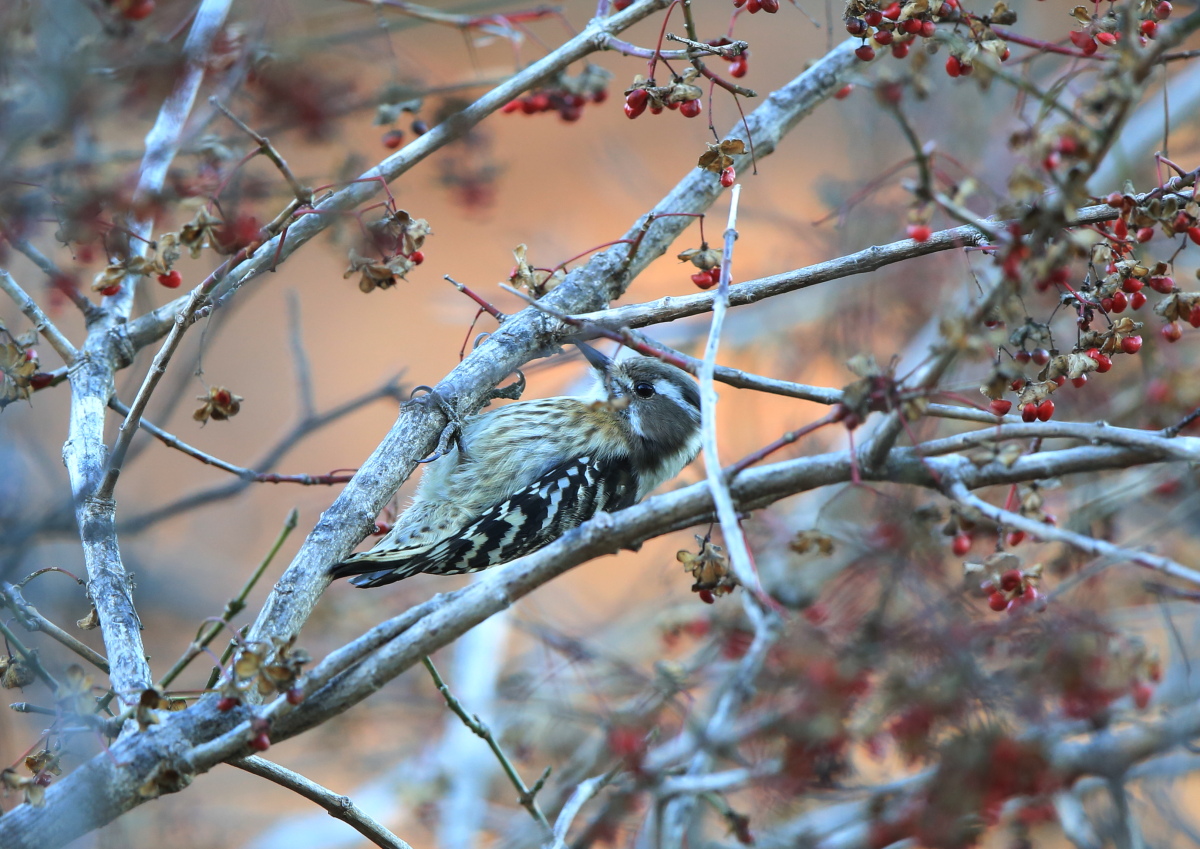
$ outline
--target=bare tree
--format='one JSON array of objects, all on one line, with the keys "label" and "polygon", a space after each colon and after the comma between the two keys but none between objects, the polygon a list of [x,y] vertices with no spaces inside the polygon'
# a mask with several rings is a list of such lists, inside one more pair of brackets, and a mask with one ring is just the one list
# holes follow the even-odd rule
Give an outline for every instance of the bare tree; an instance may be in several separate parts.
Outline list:
[{"label": "bare tree", "polygon": [[[621,839],[632,845],[968,846],[990,830],[1060,833],[1078,846],[1137,846],[1196,831],[1170,781],[1197,768],[1189,741],[1200,733],[1187,613],[1200,594],[1193,537],[1200,398],[1191,379],[1200,297],[1181,282],[1200,245],[1195,176],[1171,132],[1200,99],[1190,46],[1200,10],[1144,0],[1089,4],[1051,18],[1037,2],[969,9],[965,0],[849,1],[836,12],[767,0],[598,2],[597,8],[440,10],[398,1],[298,5],[289,15],[212,0],[156,6],[154,0],[55,1],[6,9],[0,129],[0,286],[11,303],[0,331],[0,401],[10,445],[0,464],[14,484],[3,508],[3,686],[31,691],[15,708],[43,725],[11,724],[0,846],[60,847],[226,763],[308,798],[376,845],[401,848],[414,811],[386,810],[384,818],[261,754],[301,734],[321,748],[340,717],[418,664],[433,684],[409,690],[464,732],[442,734],[436,770],[407,750],[407,782],[442,804],[438,843],[577,846]],[[571,341],[606,339],[684,368],[698,378],[705,426],[694,482],[592,520],[537,552],[441,594],[423,591],[397,616],[358,596],[380,624],[313,618],[333,567],[385,521],[394,495],[424,459],[450,442],[460,419],[522,389],[504,380]],[[621,109],[634,123],[607,126],[612,162],[572,157],[581,186],[520,185],[525,204],[569,209],[614,171],[649,168],[631,133],[657,121],[674,186],[624,227],[548,266],[532,232],[502,290],[465,284],[453,273],[489,226],[480,210],[505,179],[498,158],[536,158],[540,129],[498,156],[485,128],[556,112],[568,136]],[[317,402],[321,364],[338,361],[338,331],[323,333],[314,358],[302,326],[306,294],[288,293],[286,353],[257,355],[219,379],[203,366],[230,328],[261,344],[267,317],[237,321],[252,291],[300,269],[299,250],[314,267],[337,256],[347,297],[397,310],[399,336],[439,271],[456,278],[443,289],[494,327],[438,381],[414,350],[376,385],[328,407]],[[132,577],[185,591],[186,576],[210,566],[214,531],[185,523],[207,504],[252,504],[263,483],[340,487],[260,605],[254,593],[300,518],[293,510],[267,555],[169,668],[142,643],[170,618]],[[687,529],[678,553],[694,602],[613,622],[635,641],[576,634],[532,618],[487,622],[579,565]],[[783,140],[830,99],[858,126],[853,167],[834,175],[835,151],[787,149],[823,187],[831,213],[814,232],[785,201]],[[245,421],[234,377],[282,374],[291,362],[296,419],[250,464],[223,459],[217,432]],[[310,437],[351,432],[346,418],[382,399],[402,402],[392,427],[356,469],[278,471]],[[840,244],[836,258],[802,264],[775,253],[764,277],[739,273],[755,233],[774,227]],[[432,168],[463,211],[446,238],[404,181]],[[131,467],[163,450],[154,440],[188,458],[191,480],[165,474],[159,499],[128,483]],[[408,73],[423,35],[437,28],[466,37],[459,59]],[[180,562],[128,542],[168,522],[189,536]],[[86,594],[103,650],[59,621]],[[777,439],[761,440],[749,396],[781,401]],[[348,154],[368,114],[373,144],[393,151],[368,168]],[[190,690],[175,683],[217,640],[227,649]],[[195,385],[201,392],[188,437],[167,422]],[[371,66],[384,81],[368,96],[343,85],[351,68]],[[498,666],[510,627],[539,649]],[[430,656],[471,632],[445,677]],[[655,300],[628,291],[646,277],[675,287]],[[745,88],[759,70],[780,76],[769,92]],[[40,463],[48,484],[35,491],[23,464]],[[42,461],[61,442],[65,480]],[[541,673],[546,655],[563,659],[551,687]],[[593,16],[555,46],[559,25]],[[654,262],[673,252],[688,272]],[[126,129],[147,122],[140,148]],[[848,280],[874,271],[873,290]]]}]

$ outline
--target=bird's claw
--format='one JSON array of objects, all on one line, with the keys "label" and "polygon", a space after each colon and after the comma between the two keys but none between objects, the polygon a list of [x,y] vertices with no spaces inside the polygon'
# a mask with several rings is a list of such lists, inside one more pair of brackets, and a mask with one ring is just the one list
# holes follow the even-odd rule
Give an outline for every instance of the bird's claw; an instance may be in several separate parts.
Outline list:
[{"label": "bird's claw", "polygon": [[488,396],[488,401],[499,399],[513,400],[514,401],[519,400],[526,386],[526,379],[522,371],[516,370],[517,379],[512,383],[503,387],[496,387],[492,389]]}]

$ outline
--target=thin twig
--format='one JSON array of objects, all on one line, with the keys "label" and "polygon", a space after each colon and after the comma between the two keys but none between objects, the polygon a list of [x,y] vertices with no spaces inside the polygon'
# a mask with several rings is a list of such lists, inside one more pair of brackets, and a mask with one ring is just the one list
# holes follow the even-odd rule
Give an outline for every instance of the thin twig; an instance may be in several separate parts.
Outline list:
[{"label": "thin twig", "polygon": [[723,323],[729,304],[729,291],[733,246],[737,238],[737,214],[741,188],[738,182],[731,190],[728,224],[725,232],[723,253],[718,290],[713,307],[713,315],[702,365],[698,374],[701,402],[701,441],[706,475],[733,570],[741,584],[756,595],[763,595],[763,590],[741,531],[738,515],[720,462],[716,429],[716,411],[717,397],[713,383],[716,357]]},{"label": "thin twig", "polygon": [[293,508],[286,518],[284,524],[268,552],[243,586],[239,593],[227,602],[219,621],[212,623],[207,632],[191,643],[183,655],[162,678],[158,685],[158,690],[165,690],[190,663],[197,656],[217,637],[223,628],[228,626],[232,619],[246,607],[246,601],[250,593],[262,576],[290,534],[298,524],[298,510]]},{"label": "thin twig", "polygon": [[357,807],[348,796],[339,795],[295,772],[258,756],[253,756],[229,761],[230,765],[280,785],[317,804],[335,818],[341,820],[368,839],[372,843],[384,849],[413,849],[410,845]]},{"label": "thin twig", "polygon": [[553,834],[553,830],[536,800],[536,795],[543,785],[549,774],[549,767],[531,789],[527,787],[513,764],[494,737],[489,727],[476,716],[471,716],[453,695],[441,677],[431,659],[426,655],[422,661],[448,706],[462,721],[467,728],[486,742],[493,752],[510,781],[518,791],[520,803],[538,823],[542,825],[549,834]]},{"label": "thin twig", "polygon": [[1105,557],[1118,561],[1129,561],[1141,566],[1200,586],[1200,573],[1165,557],[1118,546],[1108,542],[1053,526],[995,506],[973,494],[963,482],[951,480],[946,490],[947,495],[954,500],[978,510],[983,515],[1000,525],[1014,528],[1033,536],[1065,543],[1094,557]]},{"label": "thin twig", "polygon": [[78,352],[38,305],[16,282],[6,270],[0,268],[0,290],[9,295],[25,315],[63,360],[66,365],[70,366],[78,356]]},{"label": "thin twig", "polygon": [[19,638],[1,618],[0,620],[0,632],[6,640],[10,650],[14,650],[28,665],[33,672],[49,687],[52,693],[57,693],[60,685],[51,674],[42,665],[35,650],[28,649]]},{"label": "thin twig", "polygon": [[26,629],[32,631],[39,631],[49,636],[107,674],[111,672],[106,659],[92,648],[83,643],[48,619],[30,603],[24,599],[20,589],[12,584],[4,583],[0,588],[0,594],[9,608],[13,611]]},{"label": "thin twig", "polygon": [[606,773],[580,782],[561,809],[553,827],[554,839],[551,849],[566,849],[565,839],[575,818],[586,803],[596,796],[623,768],[623,764],[619,763]]},{"label": "thin twig", "polygon": [[271,161],[281,173],[289,185],[297,201],[302,205],[311,205],[313,201],[313,189],[304,186],[297,180],[287,163],[266,137],[256,132],[233,113],[217,98],[213,96],[209,98],[209,103],[256,142],[259,148],[259,152]]},{"label": "thin twig", "polygon": [[[45,274],[50,278],[52,284],[57,286],[58,282],[70,279],[55,263],[25,238],[18,236],[0,227],[0,233],[17,251],[25,256]],[[83,314],[89,320],[97,314],[99,310],[77,287],[64,285],[58,287]]]}]

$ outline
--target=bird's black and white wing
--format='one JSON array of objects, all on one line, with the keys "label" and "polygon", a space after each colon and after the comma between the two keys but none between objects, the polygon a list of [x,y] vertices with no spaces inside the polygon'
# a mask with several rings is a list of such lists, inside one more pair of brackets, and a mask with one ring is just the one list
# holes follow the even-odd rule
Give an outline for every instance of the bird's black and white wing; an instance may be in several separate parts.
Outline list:
[{"label": "bird's black and white wing", "polygon": [[637,501],[638,485],[631,463],[627,458],[599,459],[587,455],[554,466],[523,489],[488,508],[458,532],[431,543],[400,548],[381,547],[352,556],[331,570],[333,578],[356,576],[351,583],[364,589],[383,585],[420,573],[447,575],[475,572],[519,558],[545,545],[599,513],[621,510]]}]

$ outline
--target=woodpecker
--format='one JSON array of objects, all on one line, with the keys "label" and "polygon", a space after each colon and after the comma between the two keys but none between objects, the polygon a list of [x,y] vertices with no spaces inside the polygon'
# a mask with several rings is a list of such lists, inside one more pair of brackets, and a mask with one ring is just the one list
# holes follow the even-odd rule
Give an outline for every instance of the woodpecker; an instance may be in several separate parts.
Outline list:
[{"label": "woodpecker", "polygon": [[448,575],[475,572],[519,558],[544,546],[602,511],[611,512],[633,505],[696,458],[700,445],[700,397],[696,383],[682,370],[650,357],[633,357],[618,362],[581,343],[580,348],[596,371],[598,388],[588,397],[557,397],[517,402],[464,420],[456,445],[426,468],[413,501],[388,534],[371,550],[353,555],[330,570],[334,578],[355,576],[350,583],[362,588],[378,587],[421,573]]}]

